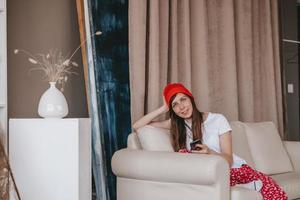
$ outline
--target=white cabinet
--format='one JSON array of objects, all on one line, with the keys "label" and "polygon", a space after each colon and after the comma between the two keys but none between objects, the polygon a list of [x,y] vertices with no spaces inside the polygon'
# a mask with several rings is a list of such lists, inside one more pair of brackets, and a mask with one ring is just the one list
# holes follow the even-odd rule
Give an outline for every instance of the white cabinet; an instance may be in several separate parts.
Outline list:
[{"label": "white cabinet", "polygon": [[6,0],[0,0],[0,137],[6,147],[7,133],[7,39],[6,41],[7,36],[6,32],[7,28],[6,21]]},{"label": "white cabinet", "polygon": [[91,200],[91,124],[90,119],[73,119],[9,119],[9,126],[10,133],[9,140],[9,157],[12,170],[14,174],[16,183],[20,193],[22,200]]}]

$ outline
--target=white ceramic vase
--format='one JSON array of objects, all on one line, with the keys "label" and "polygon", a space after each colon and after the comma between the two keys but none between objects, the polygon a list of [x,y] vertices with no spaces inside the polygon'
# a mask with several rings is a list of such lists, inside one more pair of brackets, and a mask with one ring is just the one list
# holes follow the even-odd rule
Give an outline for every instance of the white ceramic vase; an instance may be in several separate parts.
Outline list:
[{"label": "white ceramic vase", "polygon": [[55,85],[57,83],[55,82],[48,82],[50,83],[50,87],[44,92],[40,99],[38,107],[38,115],[44,118],[62,118],[68,115],[68,105],[65,97],[61,91],[57,89]]}]

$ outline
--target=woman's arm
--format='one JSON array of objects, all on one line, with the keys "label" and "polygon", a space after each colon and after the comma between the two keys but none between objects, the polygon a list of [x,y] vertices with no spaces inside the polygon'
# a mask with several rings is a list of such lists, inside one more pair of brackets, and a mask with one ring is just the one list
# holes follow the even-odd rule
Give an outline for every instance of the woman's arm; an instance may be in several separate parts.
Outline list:
[{"label": "woman's arm", "polygon": [[154,119],[162,114],[166,113],[169,110],[167,105],[165,103],[164,105],[157,109],[147,114],[138,120],[133,124],[133,129],[136,130],[148,124],[150,124],[153,126],[163,128],[170,129],[170,120],[167,120],[159,122],[152,122]]},{"label": "woman's arm", "polygon": [[232,148],[232,140],[231,131],[228,131],[220,136],[220,145],[221,153],[219,153],[208,148],[208,146],[204,144],[196,144],[196,147],[200,147],[202,149],[198,151],[196,150],[191,151],[194,153],[209,154],[210,154],[222,156],[229,164],[229,166],[232,166],[233,161]]},{"label": "woman's arm", "polygon": [[212,154],[216,153],[217,154],[221,155],[222,157],[226,159],[229,164],[229,166],[232,166],[233,161],[232,148],[232,136],[231,131],[229,131],[223,134],[219,137],[220,139],[220,145],[221,153],[218,153],[214,151],[212,151]]}]

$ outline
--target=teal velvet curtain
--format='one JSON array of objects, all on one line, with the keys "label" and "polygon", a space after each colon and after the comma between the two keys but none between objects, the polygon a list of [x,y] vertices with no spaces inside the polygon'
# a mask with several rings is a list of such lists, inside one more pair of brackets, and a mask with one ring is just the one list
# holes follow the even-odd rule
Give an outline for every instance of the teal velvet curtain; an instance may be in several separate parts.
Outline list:
[{"label": "teal velvet curtain", "polygon": [[97,200],[106,200],[104,198],[111,200],[116,200],[116,179],[112,172],[111,165],[111,159],[114,152],[119,149],[126,147],[127,137],[131,131],[130,108],[129,71],[128,46],[128,2],[124,0],[89,0],[88,3],[89,14],[90,32],[93,33],[100,30],[103,34],[99,37],[93,37],[91,42],[93,58],[93,69],[89,65],[89,70],[93,70],[94,79],[90,79],[90,84],[96,89],[91,91],[95,96],[96,102],[92,102],[93,105],[91,110],[93,121],[92,146],[93,174],[97,196]]}]

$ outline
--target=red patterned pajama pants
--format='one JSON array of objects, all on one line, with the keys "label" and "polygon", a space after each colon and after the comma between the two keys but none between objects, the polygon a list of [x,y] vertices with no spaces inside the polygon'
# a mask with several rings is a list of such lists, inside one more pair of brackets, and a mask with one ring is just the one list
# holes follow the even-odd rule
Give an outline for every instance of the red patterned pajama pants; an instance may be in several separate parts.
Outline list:
[{"label": "red patterned pajama pants", "polygon": [[260,191],[262,195],[264,200],[288,200],[287,196],[283,190],[278,186],[272,178],[266,175],[251,168],[250,166],[246,165],[242,165],[242,167],[238,168],[231,168],[230,173],[230,186],[233,186],[237,184],[243,184],[251,182],[251,181],[260,180],[262,181],[263,185]]}]

